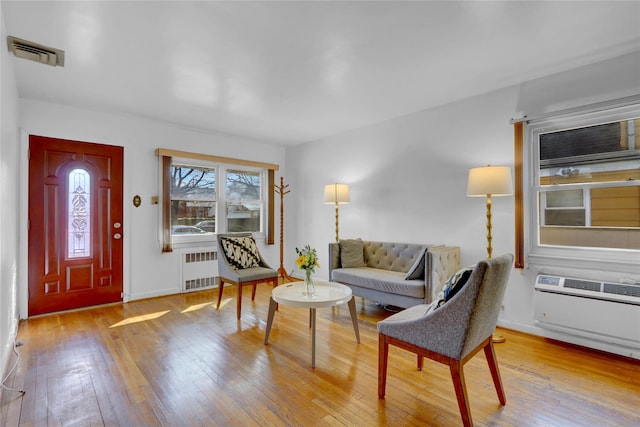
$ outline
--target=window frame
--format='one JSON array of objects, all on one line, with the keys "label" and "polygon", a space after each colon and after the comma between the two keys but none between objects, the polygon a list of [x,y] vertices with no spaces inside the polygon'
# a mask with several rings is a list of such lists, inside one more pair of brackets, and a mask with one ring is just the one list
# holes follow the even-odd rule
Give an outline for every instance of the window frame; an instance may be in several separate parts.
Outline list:
[{"label": "window frame", "polygon": [[[226,179],[226,170],[237,170],[259,172],[261,183],[260,187],[261,207],[260,231],[252,233],[257,237],[263,239],[266,245],[274,245],[274,179],[275,171],[279,169],[278,165],[239,159],[158,148],[155,153],[159,158],[160,168],[159,172],[160,198],[159,221],[160,227],[159,236],[163,253],[172,252],[173,248],[193,247],[214,245],[218,233],[226,233],[226,195],[225,191]],[[170,187],[170,176],[171,166],[177,164],[216,169],[216,233],[209,235],[201,235],[177,236],[171,234]]]},{"label": "window frame", "polygon": [[[575,110],[528,121],[524,132],[525,144],[524,174],[525,178],[524,198],[528,220],[525,226],[525,236],[528,241],[527,250],[527,263],[537,271],[554,272],[565,274],[584,275],[584,270],[596,270],[601,275],[611,280],[624,278],[630,275],[640,275],[640,250],[632,249],[604,248],[540,245],[539,241],[541,208],[538,191],[542,186],[546,190],[553,190],[554,186],[540,185],[539,135],[546,133],[590,126],[640,117],[640,104],[636,99],[634,103],[617,104],[613,102],[589,109]],[[584,189],[586,198],[590,188],[604,187],[640,185],[639,179],[633,181],[584,184],[558,186],[554,189]],[[636,135],[636,151],[638,148],[638,135]]]},{"label": "window frame", "polygon": [[[216,228],[217,226],[217,222],[220,199],[219,194],[220,166],[212,163],[195,159],[189,159],[174,157],[172,159],[170,168],[173,168],[175,164],[184,167],[189,167],[207,169],[211,169],[215,171],[215,197],[213,201],[216,207]],[[208,245],[212,244],[216,239],[216,234],[205,234],[207,235],[190,234],[180,235],[171,233],[170,231],[173,247],[184,247]],[[170,197],[170,201],[173,201],[174,199]]]},{"label": "window frame", "polygon": [[[260,207],[260,228],[259,232],[251,231],[256,236],[263,236],[266,232],[267,223],[266,222],[266,209],[268,201],[266,193],[267,171],[263,169],[244,166],[239,167],[236,165],[224,165],[224,169],[221,171],[220,180],[220,191],[224,191],[224,199],[220,201],[216,215],[220,215],[220,218],[224,225],[225,230],[220,232],[228,233],[234,231],[228,231],[228,209],[230,205],[241,205],[250,202],[257,202]],[[227,178],[229,171],[246,172],[258,172],[260,176],[260,199],[231,199],[227,198],[226,190]]]}]

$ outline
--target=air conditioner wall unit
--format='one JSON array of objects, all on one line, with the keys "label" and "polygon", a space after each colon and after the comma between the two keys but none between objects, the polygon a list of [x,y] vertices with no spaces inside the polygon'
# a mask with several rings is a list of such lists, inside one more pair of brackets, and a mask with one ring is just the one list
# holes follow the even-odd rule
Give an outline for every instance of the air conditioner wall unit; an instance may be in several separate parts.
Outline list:
[{"label": "air conditioner wall unit", "polygon": [[539,275],[536,280],[534,298],[534,318],[537,325],[543,328],[554,330],[633,349],[640,349],[640,285],[612,283],[593,280],[544,275]]}]

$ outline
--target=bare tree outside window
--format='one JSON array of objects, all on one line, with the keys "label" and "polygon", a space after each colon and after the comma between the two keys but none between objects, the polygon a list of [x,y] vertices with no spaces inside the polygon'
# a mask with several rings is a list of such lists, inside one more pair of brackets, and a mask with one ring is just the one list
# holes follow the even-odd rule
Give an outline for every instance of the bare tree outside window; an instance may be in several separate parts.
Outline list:
[{"label": "bare tree outside window", "polygon": [[[256,171],[187,165],[175,163],[171,168],[171,232],[173,236],[182,235],[190,236],[203,233],[228,232],[260,232],[262,227],[263,209],[262,190],[262,171]],[[225,218],[222,222],[215,220],[219,201],[225,212],[218,213]],[[223,192],[219,198],[218,191]]]},{"label": "bare tree outside window", "polygon": [[256,171],[228,170],[226,174],[226,178],[225,193],[227,201],[226,205],[227,227],[227,232],[239,232],[246,231],[259,232],[261,228],[262,207],[261,192],[261,173]]},{"label": "bare tree outside window", "polygon": [[216,204],[216,169],[179,165],[173,165],[171,169],[171,216],[172,234],[202,234],[202,232],[215,232]]}]

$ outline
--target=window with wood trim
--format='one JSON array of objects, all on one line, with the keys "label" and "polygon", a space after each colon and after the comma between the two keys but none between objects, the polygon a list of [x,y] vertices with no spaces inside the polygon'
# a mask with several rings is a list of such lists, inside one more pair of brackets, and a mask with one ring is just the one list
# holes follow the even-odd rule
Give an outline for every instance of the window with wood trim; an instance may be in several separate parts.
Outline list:
[{"label": "window with wood trim", "polygon": [[274,171],[278,169],[276,165],[162,149],[158,149],[157,154],[162,158],[162,226],[163,252],[171,252],[174,245],[186,246],[207,244],[215,242],[215,233],[238,232],[251,232],[265,236],[265,244],[273,244],[273,188]]}]

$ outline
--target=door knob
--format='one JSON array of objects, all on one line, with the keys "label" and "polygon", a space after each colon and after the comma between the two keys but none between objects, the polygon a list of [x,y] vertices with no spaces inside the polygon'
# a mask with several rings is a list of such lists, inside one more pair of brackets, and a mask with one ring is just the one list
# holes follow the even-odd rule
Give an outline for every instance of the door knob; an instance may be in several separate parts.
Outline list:
[{"label": "door knob", "polygon": [[114,235],[114,239],[121,239],[122,235],[119,233],[115,233]]}]

